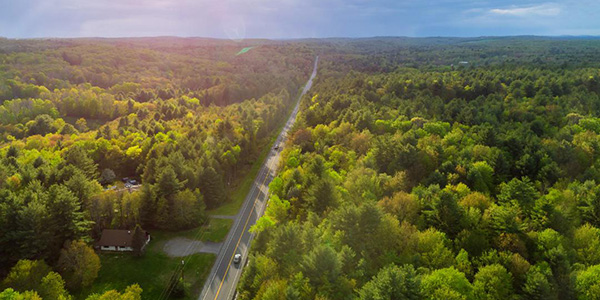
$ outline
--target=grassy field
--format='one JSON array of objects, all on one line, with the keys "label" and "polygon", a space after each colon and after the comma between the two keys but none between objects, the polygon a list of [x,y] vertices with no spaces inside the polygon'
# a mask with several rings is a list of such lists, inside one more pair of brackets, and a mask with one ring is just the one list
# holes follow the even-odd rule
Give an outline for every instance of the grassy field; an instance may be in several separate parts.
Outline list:
[{"label": "grassy field", "polygon": [[[172,238],[179,237],[194,239],[198,238],[203,241],[220,242],[225,238],[234,220],[226,219],[211,219],[207,224],[197,228],[180,232],[155,231],[151,233],[153,238],[143,257],[136,257],[130,254],[100,254],[102,268],[98,277],[91,288],[85,289],[75,299],[85,299],[87,295],[94,293],[100,293],[107,290],[114,289],[122,291],[129,285],[137,283],[143,288],[143,299],[160,299],[162,292],[174,271],[181,262],[182,258],[170,258],[162,250],[165,243]],[[214,254],[199,253],[185,257],[186,266],[184,270],[184,276],[186,283],[191,287],[186,299],[195,299],[199,293],[216,257]]]},{"label": "grassy field", "polygon": [[193,229],[181,232],[179,232],[177,236],[181,237],[185,237],[191,239],[195,239],[196,237],[200,237],[199,239],[203,241],[216,242],[222,242],[226,236],[233,223],[233,219],[221,219],[211,218],[207,224],[203,226]]}]

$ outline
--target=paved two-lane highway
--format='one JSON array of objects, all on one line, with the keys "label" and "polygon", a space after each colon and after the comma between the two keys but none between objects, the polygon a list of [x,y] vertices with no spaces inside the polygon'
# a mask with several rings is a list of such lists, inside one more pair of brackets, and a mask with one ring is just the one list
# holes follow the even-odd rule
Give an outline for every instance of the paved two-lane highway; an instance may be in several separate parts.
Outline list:
[{"label": "paved two-lane highway", "polygon": [[[247,196],[237,217],[220,250],[215,263],[200,295],[199,300],[212,300],[225,299],[229,300],[234,297],[237,284],[246,261],[249,248],[253,236],[248,230],[264,212],[268,194],[268,186],[272,179],[274,178],[280,157],[281,147],[271,149],[253,184],[252,188]],[[282,146],[286,138],[288,132],[295,120],[298,112],[300,100],[305,93],[311,88],[312,82],[317,73],[318,55],[315,60],[313,71],[298,100],[295,107],[273,146]],[[242,262],[238,265],[233,263],[234,254],[242,253]]]}]

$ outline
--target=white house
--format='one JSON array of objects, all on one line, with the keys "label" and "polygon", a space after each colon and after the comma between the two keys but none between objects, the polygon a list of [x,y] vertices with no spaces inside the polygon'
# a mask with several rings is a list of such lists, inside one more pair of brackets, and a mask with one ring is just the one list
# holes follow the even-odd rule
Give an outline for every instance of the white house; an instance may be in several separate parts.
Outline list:
[{"label": "white house", "polygon": [[[99,249],[103,251],[133,251],[132,243],[133,237],[133,231],[129,230],[122,230],[104,229],[100,240],[95,244]],[[151,238],[148,232],[146,232],[146,241],[144,247],[147,245]]]}]

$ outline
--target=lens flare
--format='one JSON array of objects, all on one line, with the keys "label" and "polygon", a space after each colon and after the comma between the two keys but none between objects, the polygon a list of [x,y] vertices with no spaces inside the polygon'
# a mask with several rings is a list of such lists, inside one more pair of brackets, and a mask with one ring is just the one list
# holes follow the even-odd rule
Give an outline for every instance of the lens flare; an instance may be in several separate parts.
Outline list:
[{"label": "lens flare", "polygon": [[246,37],[246,25],[243,17],[239,16],[225,15],[227,16],[223,16],[222,23],[222,27],[225,34],[230,40],[234,41],[239,42],[243,41]]}]

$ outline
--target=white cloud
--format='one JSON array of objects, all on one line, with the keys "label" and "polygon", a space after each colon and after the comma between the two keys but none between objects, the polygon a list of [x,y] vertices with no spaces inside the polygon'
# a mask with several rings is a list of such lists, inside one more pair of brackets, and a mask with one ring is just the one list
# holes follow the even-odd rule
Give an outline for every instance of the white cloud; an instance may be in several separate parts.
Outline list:
[{"label": "white cloud", "polygon": [[517,16],[521,17],[536,16],[555,16],[561,13],[561,8],[557,5],[550,3],[545,4],[526,7],[519,7],[499,8],[491,9],[490,13],[498,15]]},{"label": "white cloud", "polygon": [[0,36],[16,37],[75,36],[153,36],[160,35],[220,37],[237,40],[250,37],[279,38],[306,37],[396,35],[423,36],[458,36],[529,34],[597,34],[596,28],[600,28],[600,1],[596,0],[429,0],[425,1],[409,0],[0,0]]}]

